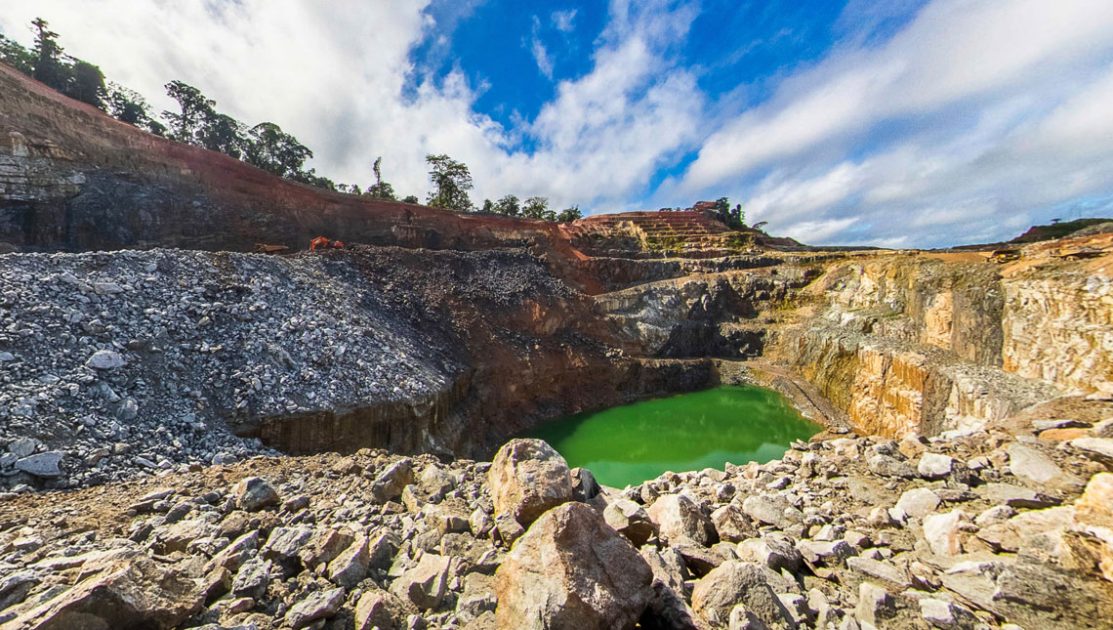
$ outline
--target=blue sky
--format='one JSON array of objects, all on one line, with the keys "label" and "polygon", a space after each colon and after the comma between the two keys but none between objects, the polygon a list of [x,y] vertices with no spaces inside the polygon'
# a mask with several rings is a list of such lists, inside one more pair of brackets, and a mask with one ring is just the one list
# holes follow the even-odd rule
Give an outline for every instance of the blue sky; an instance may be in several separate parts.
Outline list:
[{"label": "blue sky", "polygon": [[866,0],[832,1],[624,0],[511,2],[507,0],[248,0],[171,3],[122,0],[41,0],[0,5],[0,30],[29,42],[28,22],[37,14],[49,19],[69,52],[98,63],[110,77],[141,91],[159,108],[170,106],[160,87],[174,78],[196,85],[241,121],[275,121],[314,148],[316,169],[340,181],[367,184],[371,161],[381,154],[386,178],[403,194],[428,191],[424,154],[447,153],[469,164],[475,178],[474,202],[507,194],[548,196],[557,208],[576,203],[589,213],[675,206],[724,195],[744,204],[751,219],[807,242],[934,246],[1010,238],[1035,221],[1113,213],[1113,19],[1113,4],[1105,0]]}]

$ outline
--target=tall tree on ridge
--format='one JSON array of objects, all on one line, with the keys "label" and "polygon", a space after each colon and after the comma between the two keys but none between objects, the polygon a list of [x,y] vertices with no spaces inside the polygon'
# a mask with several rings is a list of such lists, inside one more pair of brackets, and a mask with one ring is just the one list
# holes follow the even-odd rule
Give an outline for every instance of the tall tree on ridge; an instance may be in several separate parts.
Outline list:
[{"label": "tall tree on ridge", "polygon": [[429,174],[434,186],[434,190],[428,194],[427,205],[465,212],[473,208],[467,191],[473,188],[473,183],[470,171],[465,164],[451,158],[445,154],[428,154],[425,159],[430,168]]}]

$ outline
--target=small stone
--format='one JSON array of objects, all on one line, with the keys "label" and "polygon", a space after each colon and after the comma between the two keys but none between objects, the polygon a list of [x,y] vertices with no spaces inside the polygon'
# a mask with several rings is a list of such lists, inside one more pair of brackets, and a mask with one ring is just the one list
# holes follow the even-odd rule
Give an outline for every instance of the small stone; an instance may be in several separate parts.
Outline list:
[{"label": "small stone", "polygon": [[936,514],[928,516],[923,520],[923,529],[924,537],[933,553],[942,556],[952,556],[962,552],[961,536],[962,526],[969,520],[966,514],[961,510],[954,510],[944,514]]},{"label": "small stone", "polygon": [[368,540],[365,536],[359,535],[352,544],[335,558],[327,567],[327,572],[329,580],[342,587],[350,589],[366,577],[369,567]]},{"label": "small stone", "polygon": [[887,455],[878,454],[867,460],[867,466],[870,471],[876,475],[886,477],[913,478],[917,474],[908,463]]},{"label": "small stone", "polygon": [[108,350],[99,350],[89,357],[85,364],[88,367],[99,370],[110,370],[122,367],[127,363],[123,356],[116,352]]},{"label": "small stone", "polygon": [[946,455],[933,453],[928,452],[922,455],[917,466],[917,471],[921,477],[931,480],[942,479],[950,475],[953,467],[954,461],[952,457]]},{"label": "small stone", "polygon": [[273,506],[277,506],[280,502],[278,493],[270,483],[260,477],[249,477],[243,479],[234,487],[232,492],[236,497],[237,505],[242,509],[250,512]]},{"label": "small stone", "polygon": [[902,494],[895,507],[906,515],[914,518],[921,519],[931,513],[937,508],[941,501],[938,495],[928,488],[917,488],[907,491]]},{"label": "small stone", "polygon": [[928,623],[934,626],[942,628],[953,628],[956,624],[956,617],[954,608],[952,604],[944,600],[929,598],[921,598],[919,604],[922,618]]},{"label": "small stone", "polygon": [[895,615],[896,609],[892,598],[886,590],[878,585],[863,581],[859,588],[859,594],[858,603],[855,609],[855,615],[858,620],[867,622],[876,626]]}]

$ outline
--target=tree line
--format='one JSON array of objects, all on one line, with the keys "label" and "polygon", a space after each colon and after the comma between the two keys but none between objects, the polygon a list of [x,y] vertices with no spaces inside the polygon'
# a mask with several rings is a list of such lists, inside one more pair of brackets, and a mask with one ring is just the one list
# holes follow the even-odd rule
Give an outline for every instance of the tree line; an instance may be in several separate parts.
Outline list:
[{"label": "tree line", "polygon": [[[382,179],[382,157],[377,158],[372,165],[374,182],[363,189],[357,184],[337,183],[304,166],[314,153],[273,121],[247,125],[218,110],[215,101],[205,96],[198,88],[177,80],[165,84],[166,93],[178,104],[178,111],[165,111],[155,115],[143,96],[133,90],[106,79],[99,66],[65,53],[59,42],[59,34],[51,30],[46,20],[37,17],[32,23],[35,44],[29,49],[0,33],[0,61],[70,97],[98,108],[119,120],[161,137],[223,153],[278,176],[333,191],[388,200],[398,200],[391,184]],[[558,211],[550,210],[545,197],[530,197],[523,205],[515,195],[508,195],[493,203],[488,199],[478,208],[471,202],[468,192],[474,185],[467,165],[442,154],[429,154],[426,159],[433,188],[426,200],[427,205],[463,212],[482,212],[555,221],[572,221],[582,216],[577,206]],[[409,203],[420,203],[416,195],[408,195],[400,200]]]}]

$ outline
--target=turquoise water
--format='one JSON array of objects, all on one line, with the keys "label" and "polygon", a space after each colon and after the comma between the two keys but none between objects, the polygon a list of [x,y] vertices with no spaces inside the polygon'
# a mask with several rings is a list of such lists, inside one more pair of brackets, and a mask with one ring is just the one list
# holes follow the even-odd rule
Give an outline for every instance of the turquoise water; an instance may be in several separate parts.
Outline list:
[{"label": "turquoise water", "polygon": [[738,464],[754,461],[762,463],[781,457],[793,440],[806,440],[822,428],[805,419],[778,392],[754,386],[723,386],[707,390],[641,402],[591,413],[580,414],[548,423],[530,432],[528,436],[544,439],[566,458],[570,466],[589,468],[601,484],[620,488],[654,478],[666,471],[681,472],[712,467],[721,469],[726,462]]}]

